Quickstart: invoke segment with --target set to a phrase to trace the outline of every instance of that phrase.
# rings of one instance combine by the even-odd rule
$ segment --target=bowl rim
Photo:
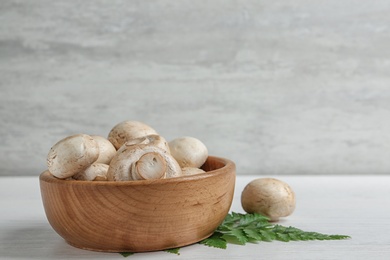
[[[227,173],[223,170],[235,170],[235,164],[232,160],[220,157],[214,156],[208,156],[207,160],[214,160],[224,164],[224,166],[220,168],[202,173],[197,174],[188,176],[183,176],[172,178],[163,179],[141,180],[133,181],[135,180],[123,181],[89,181],[71,180],[61,179],[57,178],[51,174],[48,170],[43,171],[39,176],[40,181],[49,183],[53,183],[67,185],[80,185],[103,186],[132,186],[155,185],[171,183],[178,183],[203,179],[224,174]]]

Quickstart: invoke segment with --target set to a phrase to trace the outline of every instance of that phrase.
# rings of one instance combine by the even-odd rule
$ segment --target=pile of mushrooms
[[[50,150],[47,157],[47,164],[49,172],[54,176],[61,179],[70,179],[92,181],[117,181],[161,179],[204,173],[200,167],[204,164],[208,156],[208,151],[206,147],[199,139],[192,137],[180,137],[168,142],[151,127],[141,122],[135,121],[124,121],[113,127],[106,138],[96,135],[78,134],[67,137],[57,142]]]

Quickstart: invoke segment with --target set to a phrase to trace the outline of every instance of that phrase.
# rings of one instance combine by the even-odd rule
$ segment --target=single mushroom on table
[[[57,142],[50,150],[47,157],[47,164],[49,172],[56,177],[61,179],[65,179],[71,177],[77,173],[83,171],[96,161],[99,156],[99,148],[98,144],[91,136],[84,134],[77,134],[65,138]]]
[[[286,217],[293,213],[296,204],[295,193],[288,184],[277,179],[271,178],[258,178],[246,185],[241,195],[241,203],[244,210],[248,213],[258,213],[269,217],[271,221],[277,221],[281,217]]]

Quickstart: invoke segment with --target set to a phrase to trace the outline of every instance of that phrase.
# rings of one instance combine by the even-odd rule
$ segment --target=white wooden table
[[[331,234],[341,234],[350,235],[353,239],[337,241],[273,242],[264,242],[242,246],[229,244],[226,250],[212,248],[197,244],[181,248],[179,256],[164,252],[139,253],[126,258],[116,253],[102,253],[78,249],[69,245],[53,231],[46,219],[41,201],[38,177],[0,178],[0,259],[151,259],[286,259],[390,259],[390,176],[266,176],[278,178],[286,182],[295,190],[297,197],[297,207],[293,215],[283,220],[280,224],[300,228],[307,231],[314,231]],[[237,180],[235,195],[231,210],[243,213],[240,202],[241,192],[246,184],[260,176],[239,176]]]

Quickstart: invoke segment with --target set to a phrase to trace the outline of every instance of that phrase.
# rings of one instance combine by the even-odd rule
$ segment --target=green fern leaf
[[[330,235],[313,232],[308,232],[292,227],[287,227],[280,225],[270,223],[268,218],[260,214],[255,213],[253,214],[244,214],[232,212],[231,214],[228,214],[223,222],[217,229],[214,234],[218,234],[200,242],[201,244],[205,244],[209,246],[214,246],[220,248],[226,248],[226,244],[229,243],[244,245],[249,242],[253,243],[261,241],[271,242],[275,240],[284,242],[295,241],[320,240],[338,240],[351,238],[349,236],[343,235]]]
[[[262,239],[261,233],[260,235],[257,230],[252,229],[248,228],[244,228],[243,230],[246,235],[248,238],[249,239],[253,239],[255,241],[261,241]]]
[[[226,249],[227,247],[227,242],[226,240],[222,238],[223,234],[218,232],[213,232],[215,233],[211,236],[199,242],[199,243],[207,246],[212,247],[223,249]]]
[[[262,240],[261,241],[271,242],[272,241],[276,239],[276,237],[275,233],[274,233],[270,230],[265,229],[263,230],[259,230],[259,232],[262,236]]]
[[[120,253],[123,257],[127,257],[134,254],[135,253],[129,252],[120,252],[119,255]]]
[[[180,255],[179,250],[181,249],[179,248],[173,248],[164,250],[166,252],[178,255]]]

